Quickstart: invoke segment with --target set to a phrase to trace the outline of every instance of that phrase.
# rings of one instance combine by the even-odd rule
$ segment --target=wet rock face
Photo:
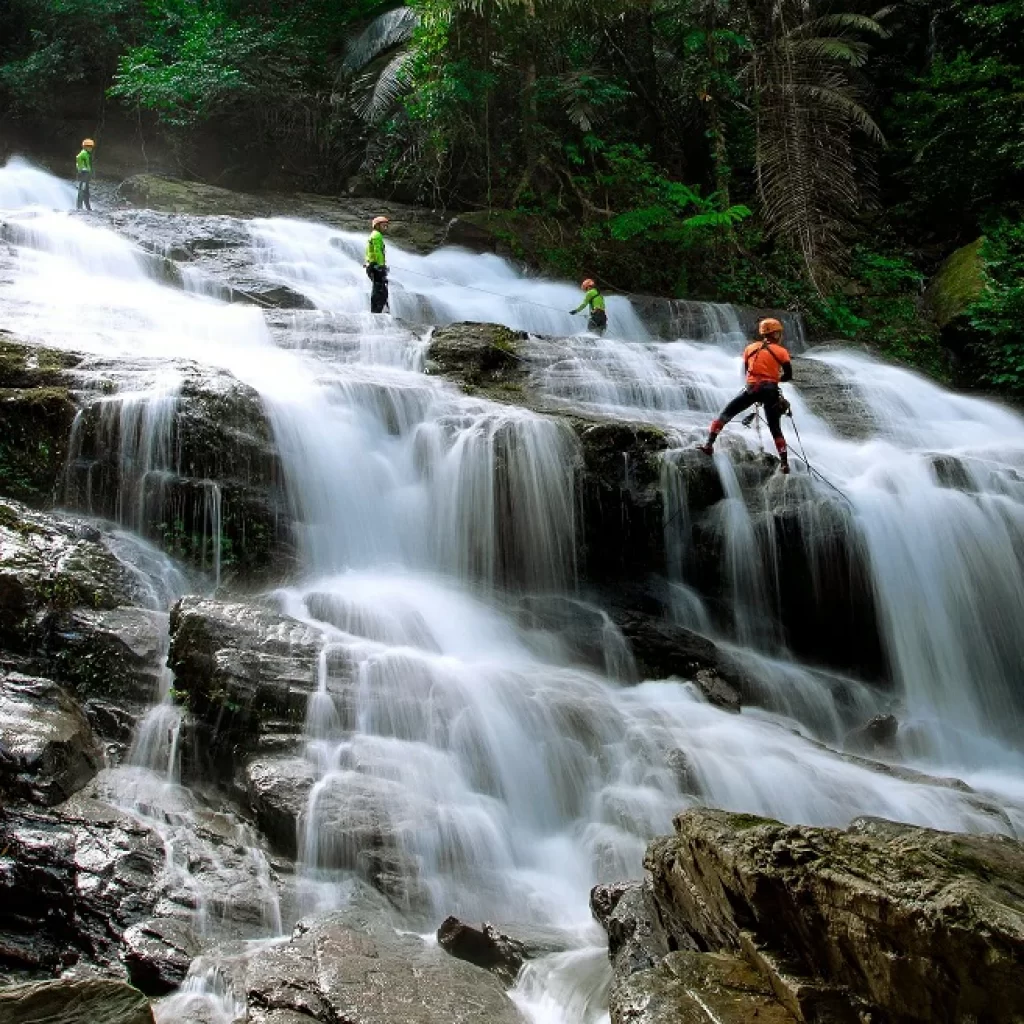
[[[91,522],[68,515],[33,511],[18,503],[0,498],[0,643],[6,654],[4,661],[23,672],[52,679],[72,689],[99,735],[126,743],[135,718],[152,701],[165,655],[166,614],[136,606],[155,603],[144,579],[128,570],[111,549],[112,537]]]
[[[137,990],[121,982],[101,979],[44,982],[0,988],[0,1019],[6,1024],[153,1024],[154,1020],[148,1000]]]
[[[676,677],[693,681],[709,702],[730,710],[738,710],[744,695],[755,692],[755,688],[744,671],[714,642],[700,634],[654,616],[631,612],[614,613],[614,620],[633,651],[640,677],[646,679]]]
[[[0,966],[53,973],[83,961],[117,975],[123,971],[118,959],[120,935],[126,927],[151,915],[161,895],[160,881],[166,860],[163,844],[157,834],[126,816],[93,801],[80,800],[74,808],[39,811],[0,810]]]
[[[666,434],[657,428],[640,424],[587,421],[574,416],[570,421],[578,438],[582,459],[577,485],[581,517],[578,539],[578,554],[583,572],[588,579],[602,583],[618,578],[634,579],[645,571],[664,572],[663,503],[660,487],[661,454],[667,446]]]
[[[66,454],[69,434],[76,410],[76,404],[69,390],[72,382],[65,371],[77,364],[82,358],[72,354],[19,343],[5,332],[0,331],[0,493],[41,506],[52,501],[58,488]]]
[[[16,502],[0,497],[0,641],[9,650],[23,652],[42,646],[51,618],[65,610],[78,607],[109,609],[135,603],[140,597],[139,585],[112,553],[100,543],[101,535],[95,526],[67,516],[37,513]]]
[[[843,437],[855,440],[862,440],[871,436],[876,430],[876,421],[869,407],[854,387],[849,384],[826,362],[805,356],[793,356],[794,387],[815,415],[827,422],[834,432]]]
[[[199,943],[191,927],[187,922],[170,918],[157,918],[129,927],[123,935],[124,948],[121,954],[131,984],[145,993],[155,996],[166,994],[181,985],[194,958],[200,952]]]
[[[611,1021],[615,1024],[750,1024],[797,1024],[798,1020],[776,999],[771,984],[741,957],[729,953],[681,951],[668,953],[654,968],[631,975],[613,989]]]
[[[223,602],[189,595],[178,602],[171,614],[171,642],[169,663],[175,673],[177,687],[187,694],[188,703],[208,732],[209,752],[215,757],[230,756],[236,745],[255,746],[271,724],[290,723],[294,733],[300,732],[305,717],[309,696],[317,687],[317,659],[323,642],[319,633],[304,624],[256,604]]]
[[[250,1024],[287,1024],[300,1020],[343,1021],[349,1024],[509,1024],[522,1024],[522,1017],[505,994],[498,979],[485,970],[449,956],[437,946],[429,946],[415,936],[398,935],[377,917],[368,922],[353,922],[350,915],[343,914],[298,927],[290,942],[261,952],[234,970],[234,988],[244,990],[249,1009],[247,1019]]]
[[[426,252],[438,247],[444,236],[446,224],[445,219],[427,209],[393,201],[359,197],[339,198],[297,193],[243,193],[199,182],[192,182],[151,174],[139,174],[126,179],[119,188],[118,199],[123,203],[152,210],[206,217],[255,217],[288,216],[317,221],[348,231],[369,232],[371,219],[379,214],[391,217],[389,236],[404,247]]]
[[[148,402],[139,403],[133,392],[152,388],[152,365],[134,367],[94,360],[88,364],[93,377],[107,379],[112,393],[89,398],[76,424],[64,486],[64,500],[73,507],[120,522],[140,532],[183,561],[212,572],[219,558],[222,576],[253,578],[286,571],[291,561],[291,522],[271,426],[258,394],[227,373],[186,363],[174,364],[182,382],[172,397],[154,393]]]
[[[46,805],[52,805],[65,800],[89,781],[102,764],[102,752],[85,717],[67,693],[50,680],[3,672],[0,676],[0,793]]]
[[[646,855],[656,914],[677,949],[693,943],[701,950],[723,950],[742,959],[770,984],[778,1002],[799,1020],[856,1020],[859,1013],[901,1022],[1012,1021],[1024,1015],[1024,844],[1006,838],[945,833],[873,819],[856,821],[848,830],[787,826],[751,816],[704,810],[686,812],[676,819],[676,834],[653,841]]]

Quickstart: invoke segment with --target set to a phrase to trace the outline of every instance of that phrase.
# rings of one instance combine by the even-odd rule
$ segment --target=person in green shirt
[[[607,317],[604,298],[596,287],[593,279],[586,279],[580,284],[585,293],[584,299],[578,307],[570,312],[573,316],[589,306],[590,313],[588,323],[588,330],[598,334],[602,335],[607,327]]]
[[[383,313],[388,303],[388,270],[386,262],[386,251],[383,234],[387,229],[389,222],[388,217],[378,216],[371,223],[372,230],[367,242],[364,268],[372,283],[371,298],[371,313]]]
[[[82,142],[82,148],[76,159],[76,166],[78,186],[77,205],[77,210],[85,209],[91,213],[90,190],[90,184],[93,172],[93,152],[95,145],[93,139],[87,138]]]

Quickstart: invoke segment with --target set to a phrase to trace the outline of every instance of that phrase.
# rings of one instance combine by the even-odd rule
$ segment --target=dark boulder
[[[499,931],[492,925],[485,922],[479,929],[450,916],[442,923],[437,932],[439,945],[455,958],[466,961],[493,973],[506,985],[511,986],[530,954],[525,944]]]
[[[86,400],[76,425],[64,485],[64,501],[72,507],[131,526],[181,560],[209,572],[220,571],[222,577],[257,580],[280,575],[293,567],[291,520],[272,430],[258,394],[225,372],[183,363],[176,365],[183,379],[179,389],[171,395],[156,394],[141,404],[136,393],[150,388],[151,365],[110,365],[94,359],[88,366],[93,377],[109,377],[108,392]]]
[[[46,805],[54,805],[68,798],[92,778],[102,764],[102,752],[85,717],[67,692],[50,680],[0,672],[0,749],[4,751],[0,766],[0,794]]]
[[[121,982],[104,979],[84,979],[80,980],[61,980],[18,985],[0,989],[0,1020],[5,1024],[155,1024],[148,1000],[137,990]]]
[[[115,975],[123,971],[118,959],[121,935],[130,925],[151,916],[163,893],[162,879],[166,856],[161,836],[137,821],[106,806],[76,797],[76,805],[43,811],[0,809],[0,968],[54,973],[83,961]]]
[[[847,734],[844,744],[845,749],[853,753],[872,755],[895,753],[899,722],[893,714],[881,714],[875,716],[863,725]]]
[[[526,335],[498,324],[469,322],[453,324],[439,328],[432,334],[427,354],[428,371],[445,375],[457,381],[466,389],[471,391],[496,388],[519,389],[526,378],[526,363],[521,352]]]
[[[150,996],[163,995],[179,987],[184,980],[191,962],[200,950],[200,945],[190,924],[183,920],[172,918],[156,918],[131,926],[124,932],[121,958],[125,965],[130,983]]]
[[[757,690],[745,670],[713,641],[698,633],[654,616],[628,612],[613,612],[614,621],[631,647],[641,678],[652,679],[674,677],[693,681],[709,702],[736,711],[744,696],[755,694]]]
[[[227,758],[227,776],[234,775],[231,762],[237,746],[255,747],[263,733],[289,723],[296,736],[301,731],[310,694],[317,688],[317,660],[323,643],[320,633],[302,623],[255,603],[225,602],[191,596],[183,598],[172,610],[169,663],[175,673],[177,687],[183,692],[203,731],[205,751],[214,758]]]

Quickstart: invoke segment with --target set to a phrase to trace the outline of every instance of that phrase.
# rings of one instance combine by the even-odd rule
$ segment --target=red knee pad
[[[711,434],[717,434],[721,432],[725,424],[721,419],[714,419],[711,424],[710,429]]]
[[[787,445],[785,439],[782,437],[778,437],[773,440],[775,440],[776,448],[780,454],[785,454],[787,451]]]

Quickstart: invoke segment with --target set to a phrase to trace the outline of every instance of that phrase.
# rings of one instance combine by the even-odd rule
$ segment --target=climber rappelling
[[[367,242],[364,268],[372,283],[371,298],[371,312],[375,314],[383,312],[388,303],[389,296],[388,283],[388,268],[386,262],[386,249],[383,236],[389,225],[389,219],[383,215],[373,218],[371,225],[372,230]]]
[[[573,310],[569,311],[571,315],[576,315],[584,309],[589,307],[590,313],[588,323],[588,330],[601,335],[607,327],[607,316],[604,297],[596,287],[594,280],[587,278],[580,284],[585,294],[584,298],[580,305]]]
[[[699,450],[711,456],[714,444],[725,425],[741,412],[757,404],[763,407],[766,421],[778,451],[781,473],[788,474],[789,468],[787,444],[781,428],[781,417],[788,409],[788,404],[780,392],[779,383],[792,380],[792,366],[790,354],[782,345],[783,325],[778,319],[766,318],[758,324],[758,338],[746,347],[743,354],[743,363],[746,385],[743,391],[728,403],[712,422],[706,443],[699,446]]]

